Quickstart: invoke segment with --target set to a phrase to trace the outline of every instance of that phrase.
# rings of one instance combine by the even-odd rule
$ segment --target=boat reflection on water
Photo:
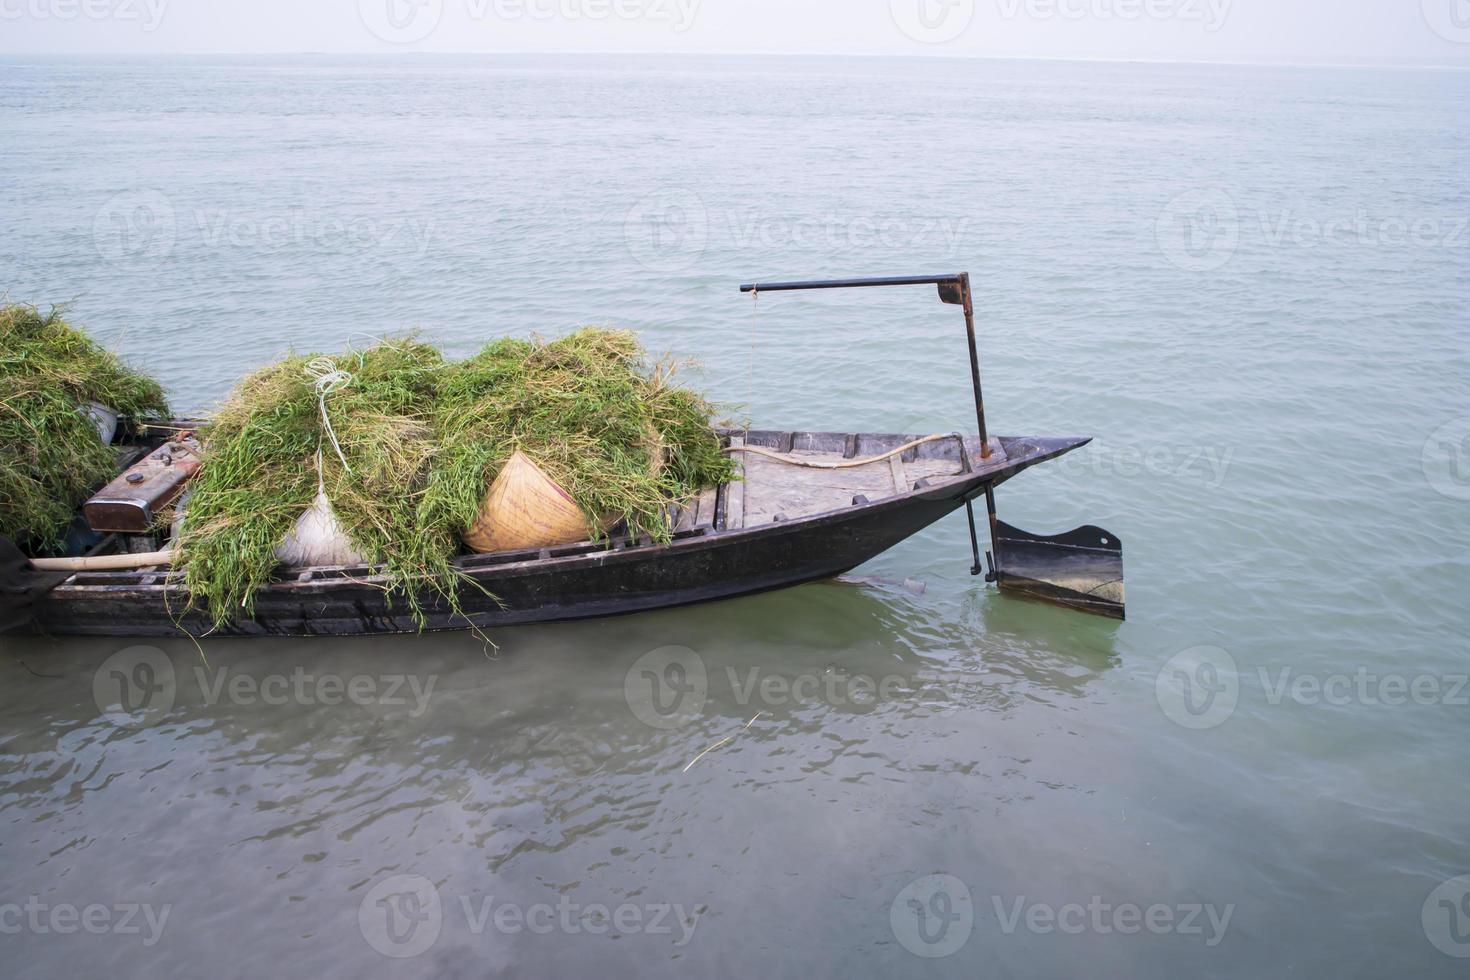
[[[296,916],[302,959],[376,957],[355,932],[359,902],[385,874],[422,874],[446,896],[491,894],[520,903],[627,901],[633,879],[658,898],[679,901],[711,932],[765,928],[763,892],[839,834],[879,841],[906,827],[929,828],[944,808],[973,820],[1047,793],[1087,794],[1074,741],[1036,738],[1057,725],[1056,706],[1086,698],[1116,660],[1109,641],[1116,622],[1017,602],[976,587],[967,598],[910,594],[902,588],[825,583],[743,599],[624,618],[498,630],[493,650],[466,633],[355,638],[110,641],[13,638],[1,655],[0,716],[6,718],[0,774],[6,817],[29,828],[10,860],[16,890],[41,893],[68,876],[145,901],[173,903],[175,923],[143,959],[162,969],[211,952],[211,935],[239,918],[239,894]],[[496,936],[492,959],[503,965],[540,963],[551,947],[534,936]],[[868,890],[903,863],[875,854],[834,875],[844,890]],[[813,794],[843,822],[763,836],[760,828],[789,822]],[[169,867],[208,867],[229,889],[160,872]],[[435,957],[458,957],[467,938],[446,928]],[[669,941],[632,935],[641,955],[666,955]],[[883,900],[875,896],[870,930],[886,929]],[[482,942],[461,952],[482,966],[488,954]],[[594,949],[557,946],[576,962]],[[695,965],[720,943],[687,951]]]
[[[615,619],[497,630],[490,646],[466,633],[340,638],[162,639],[153,641],[11,638],[5,658],[12,678],[5,698],[20,716],[44,711],[46,732],[102,726],[120,733],[150,731],[188,741],[209,733],[211,746],[238,744],[325,759],[324,749],[350,741],[357,752],[412,759],[412,767],[472,771],[486,761],[554,766],[562,750],[575,748],[575,772],[616,770],[618,762],[681,767],[705,734],[718,736],[755,718],[750,737],[773,740],[822,732],[832,724],[903,724],[958,708],[1005,713],[1021,699],[1085,698],[1093,682],[1119,661],[1113,647],[1118,621],[1057,613],[1046,605],[1008,600],[978,587],[956,599],[914,595],[903,584],[832,582],[721,603]]]

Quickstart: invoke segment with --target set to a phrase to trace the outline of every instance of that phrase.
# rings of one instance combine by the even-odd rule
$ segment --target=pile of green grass
[[[207,608],[218,625],[251,613],[255,596],[279,566],[274,551],[318,492],[318,452],[323,486],[340,524],[369,563],[383,567],[391,594],[403,594],[421,623],[425,590],[434,588],[457,609],[455,557],[492,481],[515,450],[524,451],[571,494],[587,517],[589,538],[603,536],[606,515],[626,519],[628,531],[667,540],[671,533],[669,504],[733,477],[733,468],[710,425],[713,407],[696,393],[674,386],[669,364],[652,364],[632,333],[589,328],[552,342],[502,339],[464,362],[446,363],[435,349],[409,338],[382,342],[368,351],[331,357],[331,366],[351,375],[349,383],[325,397],[329,418],[348,465],[344,467],[322,425],[318,393],[306,369],[318,356],[291,356],[243,381],[209,428],[201,471],[192,484],[180,547],[191,601]]]
[[[320,483],[339,522],[358,551],[389,578],[391,593],[404,595],[416,615],[420,614],[421,585],[445,587],[459,542],[450,527],[425,527],[418,522],[419,505],[435,448],[431,408],[444,363],[438,350],[409,338],[384,340],[370,349],[322,359],[321,355],[291,356],[244,379],[211,423],[203,449],[203,466],[191,486],[179,548],[192,603],[205,607],[219,626],[251,613],[258,590],[270,581],[279,562],[274,553],[300,516],[313,504]],[[351,380],[325,397],[326,410],[342,456],[323,426],[317,386],[308,364],[319,374],[326,366],[348,373]]]
[[[734,477],[734,468],[709,424],[715,408],[697,393],[674,385],[669,363],[652,363],[632,332],[586,328],[552,342],[507,339],[492,343],[472,358],[447,368],[436,403],[436,427],[440,443],[423,503],[421,524],[463,530],[473,523],[487,488],[513,453],[520,449],[570,494],[584,514],[590,539],[603,537],[607,517],[625,520],[629,532],[667,541],[672,531],[669,505]]]
[[[0,534],[36,552],[60,548],[79,504],[116,475],[116,452],[102,441],[84,406],[95,401],[130,419],[165,416],[168,411],[163,391],[156,382],[127,368],[114,354],[102,348],[62,320],[62,309],[54,307],[46,315],[27,305],[0,305]]]

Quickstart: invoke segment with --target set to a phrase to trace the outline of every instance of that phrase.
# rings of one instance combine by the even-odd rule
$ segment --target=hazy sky
[[[0,50],[7,53],[424,52],[566,51],[702,53],[794,53],[1361,62],[1406,60],[1470,65],[1470,0],[0,0]]]

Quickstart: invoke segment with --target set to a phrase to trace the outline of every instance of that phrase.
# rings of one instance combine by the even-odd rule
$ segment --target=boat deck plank
[[[727,484],[725,490],[724,529],[737,529],[745,526],[745,458],[745,453],[732,453],[732,458],[736,471],[736,479]],[[740,436],[732,436],[729,443],[733,447],[744,447],[744,439]]]
[[[906,463],[898,456],[862,465],[833,469],[803,466],[756,454],[745,454],[745,481],[743,503],[744,526],[749,527],[781,519],[789,520],[848,507],[860,496],[875,501],[908,492],[917,480],[929,477],[956,475],[962,469],[957,461],[945,459],[917,459]],[[834,452],[794,452],[783,454],[792,458],[837,462],[843,461],[843,454]]]

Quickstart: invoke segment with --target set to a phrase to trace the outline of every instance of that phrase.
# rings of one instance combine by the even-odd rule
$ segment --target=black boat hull
[[[427,630],[491,629],[502,626],[618,615],[747,595],[834,577],[866,562],[1025,469],[1085,444],[1087,439],[1005,439],[1005,461],[988,465],[976,458],[971,472],[921,485],[904,494],[798,519],[727,530],[714,527],[685,532],[669,544],[582,545],[531,553],[465,558],[459,596],[461,612],[455,613],[444,598],[428,590],[423,597]],[[420,629],[403,596],[394,597],[361,570],[320,570],[266,587],[258,596],[253,616],[218,630],[200,609],[188,609],[186,592],[166,574],[81,576],[38,601],[32,630],[50,634],[125,636],[228,635],[331,636],[416,632]]]

